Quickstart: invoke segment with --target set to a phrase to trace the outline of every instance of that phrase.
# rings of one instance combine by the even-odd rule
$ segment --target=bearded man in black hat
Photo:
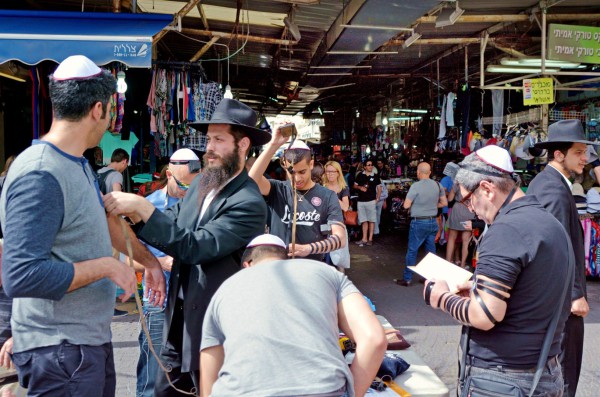
[[[583,318],[590,312],[586,297],[585,259],[584,236],[575,201],[571,192],[572,184],[569,178],[574,175],[581,175],[587,162],[586,146],[593,143],[586,140],[582,125],[579,120],[563,120],[550,125],[548,131],[548,140],[535,144],[536,148],[547,149],[548,157],[548,164],[543,171],[536,176],[529,185],[527,194],[535,196],[538,200],[555,218],[559,220],[570,236],[576,260],[575,275],[571,298],[571,313],[565,326],[562,344],[561,362],[565,389],[565,396],[571,397],[575,396],[582,363],[584,332],[584,323]]]
[[[202,176],[194,179],[186,195],[179,203],[162,213],[141,196],[123,193],[112,193],[104,197],[105,206],[111,213],[128,215],[134,222],[138,222],[137,233],[140,238],[174,258],[169,287],[169,296],[165,316],[164,340],[160,359],[170,371],[168,375],[174,386],[181,390],[198,392],[199,353],[203,318],[211,297],[224,280],[239,270],[241,254],[248,243],[256,236],[263,233],[266,222],[267,208],[256,183],[250,179],[244,166],[246,157],[252,146],[264,145],[272,136],[267,132],[256,128],[256,114],[252,109],[238,101],[224,98],[216,109],[210,121],[189,124],[207,133],[207,145]],[[165,373],[159,368],[155,388],[155,396],[177,396],[184,395],[170,386]]]

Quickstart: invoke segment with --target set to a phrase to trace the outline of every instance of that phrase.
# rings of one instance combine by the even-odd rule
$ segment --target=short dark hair
[[[111,156],[111,162],[120,162],[124,160],[129,160],[130,156],[129,155],[125,150],[121,148],[116,148],[113,152]]]
[[[109,72],[103,69],[101,74],[95,77],[81,80],[56,80],[50,75],[49,83],[50,97],[52,105],[54,118],[58,120],[78,121],[84,118],[94,106],[96,103],[101,102],[104,114],[106,114],[109,101],[111,97],[116,91],[116,78]]]
[[[558,150],[566,156],[569,149],[573,146],[573,142],[556,142],[558,143],[548,144],[547,149],[548,161],[551,161],[555,159],[554,154],[554,152]]]
[[[287,249],[279,246],[269,245],[260,245],[255,247],[247,248],[242,255],[242,264],[245,262],[249,262],[261,260],[262,258],[275,256],[279,259],[287,259]]]

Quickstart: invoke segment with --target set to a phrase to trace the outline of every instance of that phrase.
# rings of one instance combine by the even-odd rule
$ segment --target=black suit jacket
[[[535,196],[542,206],[558,219],[570,236],[576,260],[574,283],[571,296],[573,301],[586,296],[585,261],[584,233],[579,218],[575,202],[570,188],[561,173],[551,166],[546,166],[544,170],[535,177],[530,183],[526,194]]]
[[[199,353],[203,318],[210,300],[222,282],[240,269],[241,254],[251,239],[264,232],[267,212],[266,204],[257,186],[244,169],[242,173],[229,182],[210,204],[199,223],[199,217],[202,206],[199,202],[198,189],[200,177],[195,178],[187,194],[179,203],[162,213],[156,209],[145,225],[138,232],[139,237],[174,258],[169,285],[169,294],[165,317],[164,338],[170,346],[182,346],[178,357],[169,357],[175,365],[180,364],[182,373],[199,370]],[[185,295],[183,308],[184,324],[183,337],[170,333],[175,305],[180,287]]]

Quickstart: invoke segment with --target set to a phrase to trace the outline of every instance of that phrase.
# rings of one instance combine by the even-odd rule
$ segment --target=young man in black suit
[[[575,397],[582,362],[584,331],[584,323],[583,318],[590,312],[586,296],[585,263],[584,237],[575,202],[571,190],[572,184],[569,178],[573,175],[581,175],[587,162],[586,148],[591,142],[586,140],[580,120],[563,120],[549,126],[547,141],[536,144],[538,148],[548,149],[548,164],[543,171],[536,176],[528,186],[527,195],[534,195],[537,199],[563,226],[570,236],[575,256],[575,275],[571,298],[571,313],[565,325],[562,343],[561,362],[565,388],[565,396]]]

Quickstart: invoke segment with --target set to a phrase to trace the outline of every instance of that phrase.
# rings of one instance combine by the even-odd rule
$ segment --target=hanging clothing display
[[[155,67],[152,73],[151,87],[147,102],[150,113],[150,130],[155,140],[154,145],[155,155],[162,157],[168,156],[181,147],[186,147],[206,152],[206,137],[186,125],[192,121],[196,122],[210,119],[218,103],[222,100],[223,96],[217,83],[207,80],[202,70],[193,68],[176,70],[160,67]]]
[[[504,99],[504,94],[503,90],[493,90],[492,93],[493,120],[493,125],[492,134],[500,135],[503,123]]]
[[[439,128],[438,139],[441,139],[445,137],[446,133],[446,112],[447,96],[444,96],[443,101],[442,108],[441,106],[440,123]]]
[[[455,126],[454,117],[454,104],[456,97],[456,96],[453,92],[449,92],[447,96],[446,111],[446,125],[449,127],[453,127]]]
[[[470,121],[471,93],[471,89],[469,83],[465,83],[460,86],[460,90],[458,92],[456,103],[456,107],[458,110],[458,117],[460,121],[461,143],[461,147],[467,147],[466,134],[471,130]]]

